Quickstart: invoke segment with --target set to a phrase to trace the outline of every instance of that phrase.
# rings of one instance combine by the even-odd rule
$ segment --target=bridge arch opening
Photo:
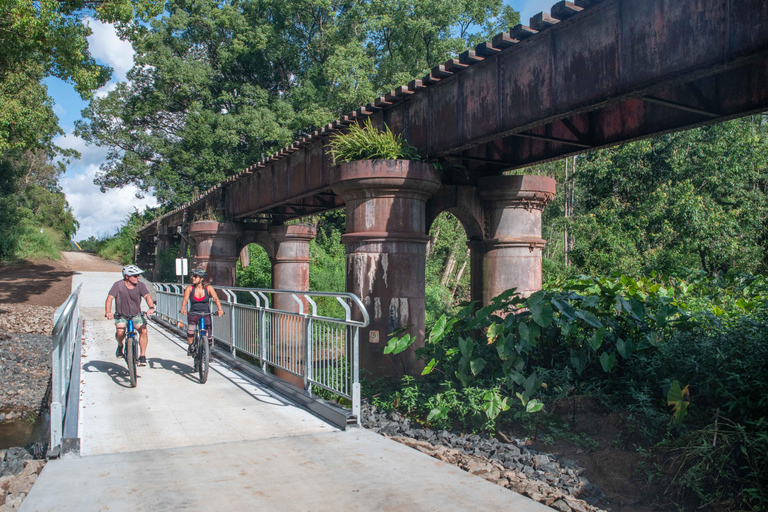
[[[472,253],[470,240],[482,241],[482,232],[479,224],[468,211],[459,208],[450,208],[443,211],[433,219],[429,231],[430,239],[427,245],[425,300],[425,323],[428,330],[442,314],[451,315],[457,311],[459,304],[472,300]]]
[[[236,287],[261,288],[272,288],[272,264],[268,254],[264,247],[256,243],[251,243],[242,248],[236,268]]]

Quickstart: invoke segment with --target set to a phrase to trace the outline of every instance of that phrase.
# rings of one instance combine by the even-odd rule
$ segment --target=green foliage
[[[22,153],[10,153],[0,160],[0,209],[3,224],[0,228],[0,260],[7,259],[45,258],[58,259],[60,250],[69,248],[67,242],[75,232],[79,225],[58,185],[58,179],[63,170],[63,165],[53,165],[48,154],[42,151],[27,151]]]
[[[295,0],[258,2],[250,0],[224,4],[210,0],[191,2],[172,0],[164,4],[164,13],[145,24],[125,25],[122,33],[135,47],[135,66],[128,75],[132,85],[122,83],[104,98],[93,99],[76,131],[87,141],[107,148],[110,156],[96,180],[104,189],[133,184],[143,191],[153,191],[161,203],[179,204],[190,199],[196,190],[204,190],[285,145],[382,94],[423,75],[428,70],[517,22],[519,16],[499,0],[388,2],[382,0],[307,2]]]
[[[383,132],[373,126],[371,121],[368,117],[362,125],[352,124],[347,132],[341,133],[334,133],[329,140],[329,153],[336,164],[340,164],[354,161],[379,159],[380,160],[395,160],[399,159],[412,160],[422,160],[417,151],[405,141],[401,134],[394,135],[385,123]]]
[[[69,248],[68,240],[62,233],[50,228],[41,226],[33,223],[29,220],[25,219],[21,223],[17,232],[17,247],[14,253],[14,258],[22,260],[31,260],[43,258],[57,260],[61,258],[61,250]]]
[[[144,225],[157,217],[163,213],[163,208],[148,208],[141,212],[136,211],[128,215],[125,222],[114,236],[105,239],[101,241],[95,253],[105,259],[116,261],[125,264],[133,263],[135,245],[138,241],[137,230]],[[171,281],[175,281],[175,266],[173,274]]]
[[[258,288],[267,289],[271,288],[272,275],[271,274],[271,264],[265,250],[257,244],[248,244],[249,261],[249,265],[244,268],[238,259],[236,266],[236,285],[239,287]]]
[[[754,116],[706,127],[657,137],[587,154],[577,160],[576,187],[576,213],[570,224],[576,244],[570,256],[573,263],[582,273],[605,274],[612,272],[649,274],[651,270],[668,274],[687,268],[698,268],[708,272],[724,272],[730,269],[756,273],[766,271],[764,218],[768,217],[768,197],[765,192],[765,163],[768,158],[768,129],[763,116]]]
[[[15,0],[0,2],[0,154],[4,156],[11,152],[42,150],[70,154],[53,146],[53,138],[62,132],[58,125],[58,119],[53,110],[53,103],[41,81],[50,76],[70,82],[83,99],[87,99],[108,81],[111,71],[108,67],[96,64],[88,50],[87,38],[92,32],[84,18],[90,17],[109,22],[130,23],[135,15],[144,20],[159,13],[161,6],[160,2],[146,1],[110,0],[99,4],[97,8],[87,0],[75,0],[64,2],[53,0]]]
[[[768,459],[765,452],[764,413],[768,404],[768,279],[731,272],[712,276],[693,271],[685,276],[631,278],[627,276],[600,278],[578,276],[560,283],[555,289],[537,292],[524,300],[513,289],[494,299],[490,305],[471,314],[471,305],[451,319],[443,317],[436,322],[423,346],[415,352],[425,363],[424,378],[394,388],[366,385],[366,392],[378,395],[374,403],[386,409],[397,409],[434,428],[493,429],[497,422],[515,417],[521,419],[546,408],[546,404],[564,397],[569,391],[598,393],[605,402],[634,415],[636,424],[653,442],[666,437],[680,470],[675,480],[681,494],[698,496],[701,501],[730,501],[739,507],[765,499]],[[390,340],[392,354],[404,349],[413,341],[406,337]],[[714,443],[713,417],[718,419],[725,438]]]

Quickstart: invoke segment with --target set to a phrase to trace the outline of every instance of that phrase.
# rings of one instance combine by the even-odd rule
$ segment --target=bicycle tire
[[[135,353],[135,340],[130,336],[126,338],[125,349],[125,357],[128,368],[130,387],[136,387],[137,383],[137,359]]]
[[[200,360],[198,368],[199,376],[201,384],[206,383],[208,378],[210,359],[210,349],[207,337],[202,337],[199,341],[200,347],[198,352],[200,356]]]

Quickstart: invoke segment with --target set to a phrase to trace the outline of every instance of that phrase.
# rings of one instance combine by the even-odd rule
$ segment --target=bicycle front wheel
[[[199,358],[198,369],[200,381],[203,385],[207,381],[209,369],[210,349],[207,337],[201,336],[198,341],[199,345],[198,354]]]
[[[130,338],[126,338],[125,349],[125,354],[126,362],[128,367],[130,387],[136,387],[137,383],[137,360],[135,352],[135,344],[134,339]]]

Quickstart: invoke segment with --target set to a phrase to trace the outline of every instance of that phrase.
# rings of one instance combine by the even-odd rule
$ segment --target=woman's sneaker
[[[121,358],[124,356],[123,351],[123,345],[118,345],[117,349],[115,354],[117,358]]]
[[[192,356],[194,356],[194,349],[192,344],[188,345],[187,355],[191,357]]]
[[[142,366],[146,366],[147,364],[146,357],[144,356],[140,356],[139,359],[139,365]]]

